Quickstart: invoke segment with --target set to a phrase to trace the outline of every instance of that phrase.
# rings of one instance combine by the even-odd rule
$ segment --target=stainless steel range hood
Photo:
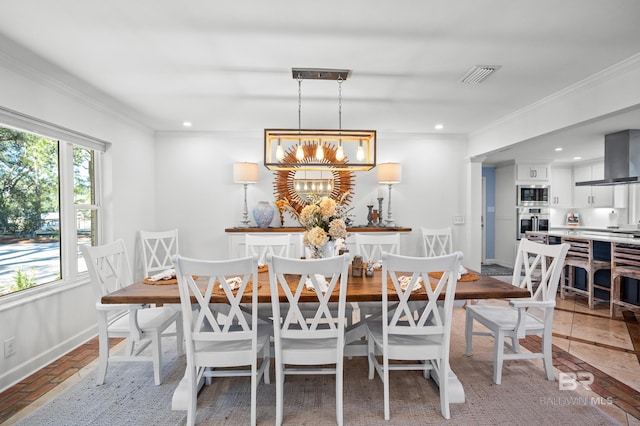
[[[613,185],[636,183],[640,183],[640,130],[626,130],[606,135],[605,136],[604,175],[604,180],[599,180],[576,182],[575,186],[590,186]]]

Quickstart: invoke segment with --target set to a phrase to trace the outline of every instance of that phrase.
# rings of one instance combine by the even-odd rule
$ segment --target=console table
[[[277,233],[287,233],[293,236],[291,244],[290,253],[296,257],[302,257],[304,254],[304,246],[302,240],[303,234],[305,230],[303,227],[270,227],[266,228],[250,227],[236,227],[224,229],[228,236],[230,258],[234,258],[243,256],[245,252],[244,243],[244,235],[248,233],[268,234]],[[346,240],[347,247],[351,252],[355,252],[355,243],[353,235],[357,233],[370,233],[389,234],[400,233],[402,239],[404,235],[408,235],[413,229],[405,227],[363,227],[351,227],[347,228],[349,235]]]

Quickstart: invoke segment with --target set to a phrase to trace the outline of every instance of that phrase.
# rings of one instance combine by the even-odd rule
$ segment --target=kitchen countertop
[[[624,231],[604,229],[600,228],[573,227],[567,227],[563,228],[553,228],[547,232],[527,232],[527,234],[538,235],[545,235],[559,237],[574,237],[606,242],[616,242],[620,243],[640,245],[640,234],[635,230],[635,234],[629,233],[624,233]],[[628,230],[629,232],[633,230]]]
[[[627,233],[631,234],[636,233],[640,236],[640,228],[625,225],[625,227],[599,227],[577,226],[552,226],[551,229],[552,231],[559,230],[567,230],[590,231],[606,232],[621,233]]]

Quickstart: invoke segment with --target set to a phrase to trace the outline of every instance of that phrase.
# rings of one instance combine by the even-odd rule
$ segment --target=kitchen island
[[[569,226],[565,226],[563,227],[551,227],[548,233],[552,234],[577,235],[584,235],[592,237],[596,239],[609,236],[615,238],[637,238],[640,245],[640,229],[628,227],[617,227],[607,228],[601,227]]]
[[[590,261],[598,265],[592,279],[592,288],[588,290],[588,281],[587,270],[577,267],[575,273],[571,273],[570,268],[565,268],[560,287],[561,292],[568,290],[587,296],[590,300],[594,299],[599,302],[609,303],[611,317],[616,316],[616,310],[622,308],[640,312],[640,238],[636,237],[634,233],[624,233],[617,230],[596,230],[592,228],[565,228],[552,230],[545,232],[527,232],[527,238],[533,240],[549,244],[557,244],[566,242],[572,245],[564,265],[569,265],[571,256],[577,256]]]

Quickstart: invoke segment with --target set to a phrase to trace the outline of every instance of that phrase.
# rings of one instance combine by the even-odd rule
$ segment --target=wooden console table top
[[[300,227],[269,227],[265,228],[251,227],[235,227],[231,228],[226,228],[225,233],[293,233],[304,232],[306,228]],[[413,228],[401,227],[349,227],[346,232],[353,233],[370,233],[395,232],[404,233],[411,232]]]

